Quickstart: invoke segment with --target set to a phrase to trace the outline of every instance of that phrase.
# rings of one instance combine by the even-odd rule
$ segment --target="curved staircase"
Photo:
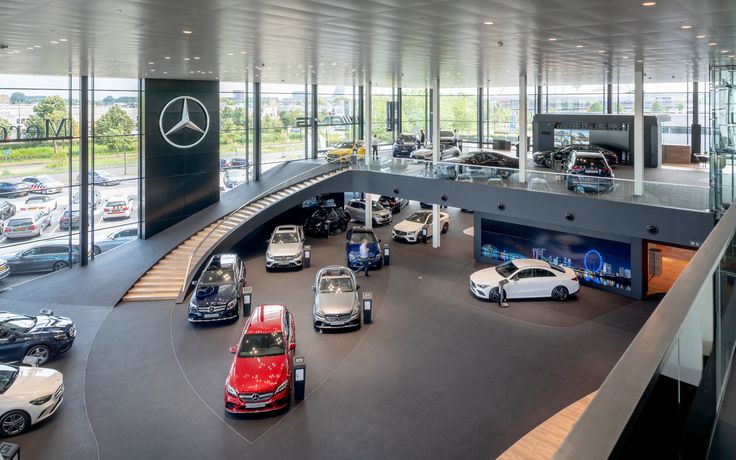
[[[128,291],[122,301],[178,300],[182,301],[181,297],[187,292],[189,273],[198,269],[203,260],[218,243],[232,231],[269,206],[303,189],[339,173],[342,169],[338,169],[312,177],[282,188],[278,188],[260,196],[229,215],[212,223],[187,239],[152,266]]]

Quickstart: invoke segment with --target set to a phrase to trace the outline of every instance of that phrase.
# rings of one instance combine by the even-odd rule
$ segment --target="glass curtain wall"
[[[456,131],[458,138],[462,139],[463,143],[477,144],[478,140],[478,92],[477,88],[440,88],[440,129],[444,131]]]
[[[381,144],[392,144],[396,136],[396,121],[397,117],[395,112],[397,100],[396,95],[396,89],[391,87],[372,87],[372,126],[373,132],[378,138]]]
[[[261,107],[262,171],[264,172],[277,164],[288,161],[306,158],[308,129],[303,120],[309,116],[308,107],[309,91],[305,85],[265,84],[261,86]]]
[[[79,97],[78,80],[70,77],[50,77],[5,75],[0,77],[0,132],[6,139],[0,146],[2,153],[2,167],[0,171],[0,215],[3,233],[0,239],[0,282],[4,288],[26,281],[47,272],[67,268],[79,262],[78,229],[62,225],[62,214],[72,206],[73,197],[78,194],[79,126]],[[65,138],[51,141],[38,141],[37,134],[46,132],[47,122],[60,131],[54,137]]]
[[[326,149],[344,141],[357,140],[358,134],[358,86],[335,86],[319,85],[318,90],[318,156],[324,156]]]
[[[429,92],[427,88],[401,88],[402,93],[401,102],[401,108],[402,128],[403,132],[418,135],[422,129],[425,133],[427,141],[430,137],[429,128],[430,107]]]
[[[253,172],[251,155],[252,149],[252,87],[244,82],[220,82],[220,89],[220,189],[222,194],[245,182],[251,180]]]
[[[574,86],[567,85],[563,86],[546,86],[547,94],[545,98],[547,105],[547,113],[605,113],[605,95],[606,89],[605,85],[576,85]],[[613,111],[616,112],[615,106]]]
[[[139,178],[140,174],[139,153],[139,81],[135,79],[120,79],[90,78],[89,115],[91,122],[89,148],[89,239],[92,250],[92,257],[97,257],[130,241],[138,238],[140,215]],[[60,222],[60,228],[71,226],[72,231],[79,231],[80,194],[75,190],[72,199],[72,205],[64,210]],[[74,178],[76,185],[81,181],[77,173]]]

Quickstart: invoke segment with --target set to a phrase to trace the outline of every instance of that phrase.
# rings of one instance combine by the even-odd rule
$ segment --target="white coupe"
[[[571,294],[579,292],[579,284],[578,277],[572,269],[551,264],[542,260],[532,259],[516,259],[497,266],[478,271],[470,275],[470,290],[475,296],[495,302],[499,302],[500,298],[499,282],[506,281],[503,287],[503,299],[538,298],[551,298],[558,301],[563,301]]]
[[[63,374],[53,369],[0,364],[0,415],[0,434],[7,436],[19,435],[33,425],[53,415],[63,401]]]
[[[392,235],[394,239],[402,239],[408,242],[418,242],[421,238],[422,229],[427,228],[427,237],[431,238],[433,234],[433,216],[432,211],[418,211],[414,213],[401,222],[395,225],[392,230]],[[448,214],[444,212],[440,212],[440,229],[443,234],[448,231],[450,223],[450,218]]]

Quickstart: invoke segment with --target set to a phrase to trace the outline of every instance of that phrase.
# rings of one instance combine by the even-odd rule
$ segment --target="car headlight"
[[[275,394],[277,394],[283,391],[287,388],[288,384],[288,378],[287,378],[277,387],[274,393]]]
[[[488,285],[486,284],[480,284],[476,283],[476,287],[479,288],[484,289],[488,287]]]
[[[324,318],[324,311],[320,308],[316,308],[315,312],[316,316]]]
[[[237,298],[232,300],[227,304],[227,309],[231,309],[235,307],[237,304],[238,299]]]
[[[379,254],[381,253],[377,254],[372,258],[375,260],[379,260],[381,258],[381,254]]]
[[[192,312],[197,312],[197,305],[194,296],[192,296],[192,298],[190,300],[189,307],[189,311]]]
[[[360,312],[360,305],[358,304],[356,304],[352,310],[351,313],[351,317],[359,314]]]
[[[226,392],[230,395],[237,398],[239,396],[235,389],[228,383],[227,382],[226,388]]]
[[[266,257],[270,259],[273,258],[272,253],[271,255],[270,251],[267,251],[266,253]]]
[[[42,405],[46,403],[51,399],[53,395],[49,394],[29,401],[30,404],[35,405]]]
[[[66,340],[70,337],[66,334],[68,333],[57,333],[55,334],[54,335],[54,339],[61,341]]]

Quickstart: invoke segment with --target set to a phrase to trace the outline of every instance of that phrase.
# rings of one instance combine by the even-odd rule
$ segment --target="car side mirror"
[[[296,344],[293,342],[292,341],[289,345],[289,349],[290,351],[294,351],[296,348]]]
[[[236,354],[237,352],[237,348],[236,346],[232,346],[229,348],[229,352],[232,354]]]

